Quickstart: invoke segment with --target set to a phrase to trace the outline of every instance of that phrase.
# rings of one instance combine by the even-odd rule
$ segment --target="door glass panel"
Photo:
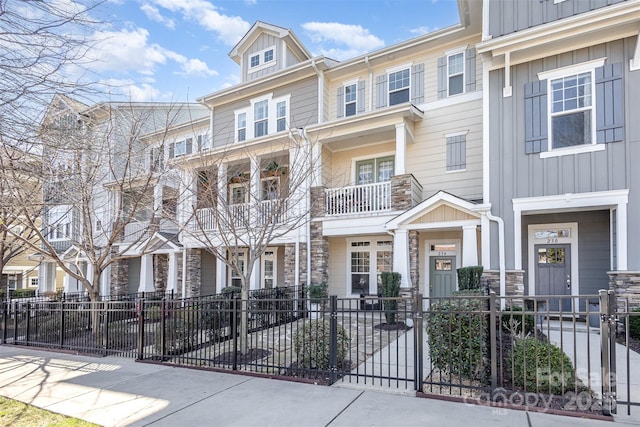
[[[351,271],[352,293],[360,293],[369,294],[369,288],[370,256],[369,252],[351,252]]]
[[[376,260],[377,280],[378,288],[380,291],[382,285],[381,280],[381,272],[392,272],[392,251],[377,251],[376,256]]]
[[[547,262],[547,250],[544,248],[539,248],[538,251],[538,264],[546,264]]]
[[[435,270],[438,271],[451,271],[452,269],[452,264],[450,259],[436,259],[435,262]]]
[[[547,262],[550,264],[565,264],[565,249],[563,248],[548,248],[547,251]]]
[[[357,185],[363,185],[373,183],[373,177],[374,179],[373,171],[374,167],[373,162],[361,162],[363,163],[358,163],[357,168]]]
[[[378,182],[385,182],[390,181],[394,173],[394,161],[392,158],[387,160],[383,160],[378,162]]]
[[[265,260],[264,263],[264,287],[267,288],[271,288],[273,287],[274,275],[274,265],[273,260]]]

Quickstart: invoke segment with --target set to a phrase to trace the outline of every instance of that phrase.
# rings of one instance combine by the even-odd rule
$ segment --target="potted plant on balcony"
[[[229,176],[229,183],[235,184],[238,183],[243,183],[248,181],[249,179],[249,174],[245,172],[237,171],[236,171]]]
[[[328,297],[327,284],[323,282],[319,284],[310,284],[307,288],[309,317],[312,319],[315,319],[319,317],[323,309],[325,304]]]
[[[285,167],[281,167],[275,160],[269,163],[265,168],[263,173],[265,177],[270,177],[284,175],[286,174],[287,170]]]

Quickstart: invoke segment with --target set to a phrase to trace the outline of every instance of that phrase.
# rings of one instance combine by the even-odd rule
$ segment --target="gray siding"
[[[287,94],[291,94],[290,103],[290,127],[301,127],[316,123],[318,115],[318,85],[316,76],[310,78],[291,83],[286,86],[272,90],[273,98],[277,98]],[[235,120],[234,111],[240,109],[250,107],[250,98],[235,102],[235,103],[214,107],[214,120],[212,136],[213,140],[213,146],[221,146],[235,141]],[[252,123],[247,123],[247,127],[252,126]],[[263,94],[259,94],[254,97],[260,97]]]
[[[579,289],[581,294],[597,294],[599,289],[608,289],[608,277],[607,273],[610,269],[610,215],[608,210],[601,211],[581,212],[572,213],[525,216],[522,222],[523,266],[527,265],[528,254],[527,233],[528,225],[535,224],[577,222],[579,234],[578,246],[579,266]],[[525,284],[529,281],[525,275]]]
[[[279,38],[268,34],[262,33],[243,55],[243,65],[244,63],[243,75],[247,77],[245,81],[249,81],[261,78],[265,76],[273,73],[283,68],[281,61],[282,56],[280,50],[282,46]],[[274,52],[275,64],[269,67],[263,68],[255,72],[247,73],[249,69],[250,57],[255,53],[272,46],[274,47]]]
[[[536,73],[599,58],[606,57],[606,64],[621,63],[623,72],[623,90],[625,94],[640,93],[640,72],[629,72],[628,66],[637,38],[632,37],[534,61],[512,67],[513,97],[503,98],[502,93],[504,78],[502,70],[490,73],[490,148],[489,152],[491,196],[492,210],[505,220],[507,248],[507,267],[513,268],[513,230],[513,212],[511,199],[565,194],[629,189],[628,222],[628,236],[640,236],[640,224],[634,218],[640,217],[640,172],[632,159],[640,159],[640,121],[634,118],[634,112],[640,111],[640,97],[624,96],[624,127],[622,141],[607,143],[604,151],[561,156],[542,159],[539,154],[525,154],[525,84],[538,80]],[[640,270],[640,239],[628,238],[628,270]],[[492,252],[492,266],[497,265],[497,249]],[[494,230],[492,238],[498,238]]]
[[[134,293],[138,292],[140,281],[141,260],[140,256],[135,258],[130,258],[128,261],[129,264],[128,269],[128,293]]]
[[[216,257],[206,250],[202,250],[201,284],[200,295],[212,295],[217,293],[216,288]],[[221,284],[218,288],[220,289],[226,284]]]
[[[568,0],[555,4],[553,0],[489,0],[489,30],[493,38],[558,20],[627,0]]]

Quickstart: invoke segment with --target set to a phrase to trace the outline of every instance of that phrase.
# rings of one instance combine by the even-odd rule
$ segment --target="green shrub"
[[[567,390],[573,389],[575,382],[575,372],[570,358],[558,347],[552,344],[541,341],[533,337],[526,338],[517,340],[509,358],[514,384],[519,387],[524,388],[529,392],[548,393],[562,396]]]
[[[327,320],[313,320],[306,324],[295,333],[293,342],[299,368],[327,370],[330,368],[329,362],[330,350],[330,322]],[[337,365],[341,367],[349,355],[349,338],[345,330],[342,326],[338,325],[337,330]]]
[[[223,288],[222,287],[221,293],[226,296],[239,295],[241,294],[242,288],[238,286],[227,286]]]
[[[502,327],[503,330],[519,334],[524,331],[525,335],[532,334],[535,329],[535,318],[533,314],[524,314],[522,308],[514,306],[506,309],[501,313]]]
[[[397,298],[400,294],[400,287],[401,277],[400,273],[394,272],[381,272],[381,286],[382,296],[386,298]],[[384,307],[384,311],[387,324],[391,325],[396,323],[396,318],[398,303],[398,299],[393,299],[383,301]]]
[[[484,307],[485,300],[476,298],[461,298],[441,301],[431,304],[426,321],[426,330],[428,337],[429,349],[432,362],[439,369],[473,379],[483,379],[484,369],[487,356],[487,347],[485,341],[487,334],[488,323],[485,314],[481,313]]]
[[[313,303],[320,303],[324,301],[328,296],[328,286],[325,282],[318,284],[310,284],[307,288],[309,300]]]
[[[469,267],[464,267],[457,269],[457,274],[459,290],[469,290],[480,289],[481,285],[481,277],[483,273],[483,266],[471,266]]]
[[[640,314],[635,314],[637,315],[630,315],[629,318],[629,326],[630,336],[637,339],[640,339]],[[633,313],[640,313],[640,308],[636,308],[630,311]]]
[[[155,304],[151,306],[145,304],[145,312],[144,314],[145,322],[159,322],[162,314],[161,306],[157,304]]]

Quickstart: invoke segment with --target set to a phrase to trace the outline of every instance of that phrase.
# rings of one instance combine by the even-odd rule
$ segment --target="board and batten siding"
[[[249,81],[261,78],[283,68],[283,64],[281,64],[281,50],[283,45],[278,37],[269,34],[263,33],[256,40],[247,50],[243,55],[243,75],[247,77],[245,81]],[[275,64],[271,66],[260,69],[254,72],[250,72],[250,57],[257,52],[259,52],[273,46],[274,48],[274,54]],[[261,56],[261,62],[263,59]]]
[[[423,120],[416,122],[414,132],[416,142],[407,144],[407,171],[413,175],[423,187],[423,200],[441,190],[449,192],[459,197],[471,200],[482,199],[482,100],[475,100],[425,112]],[[446,157],[447,151],[446,139],[445,135],[459,132],[466,132],[466,168],[461,171],[446,172],[447,161]]]
[[[504,218],[507,242],[513,242],[513,213],[512,198],[522,198],[559,195],[569,193],[583,193],[629,189],[628,220],[628,236],[640,236],[640,222],[633,219],[640,217],[640,168],[634,167],[634,159],[640,159],[640,121],[635,118],[636,112],[640,110],[640,97],[629,94],[640,93],[640,72],[630,72],[628,64],[636,45],[636,37],[630,37],[514,66],[511,73],[513,97],[503,97],[502,92],[504,81],[503,70],[492,71],[489,78],[490,90],[490,126],[489,171],[493,212]],[[605,66],[621,63],[624,100],[624,124],[621,141],[606,143],[604,150],[599,151],[542,158],[539,153],[525,154],[525,85],[538,80],[537,73],[606,57]],[[640,239],[628,239],[628,270],[640,270]],[[513,266],[513,252],[507,247],[507,264]]]
[[[579,14],[628,0],[567,0],[557,3],[552,0],[489,0],[489,33],[494,38],[573,16]]]
[[[317,77],[311,77],[306,79],[297,81],[269,92],[257,95],[247,99],[214,107],[214,119],[212,136],[213,140],[213,146],[217,147],[225,145],[235,141],[236,137],[235,132],[235,116],[234,111],[245,108],[250,108],[251,104],[251,99],[260,97],[268,93],[272,93],[274,99],[285,95],[290,94],[289,117],[290,122],[289,125],[292,128],[302,127],[317,123],[318,113],[318,92]],[[247,127],[252,126],[252,123],[247,122]]]

